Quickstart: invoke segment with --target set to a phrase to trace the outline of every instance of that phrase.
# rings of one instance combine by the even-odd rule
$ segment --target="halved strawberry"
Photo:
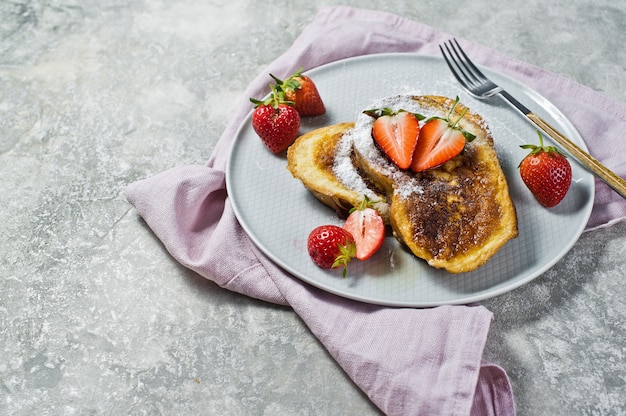
[[[444,163],[458,155],[463,151],[466,143],[473,140],[475,136],[457,126],[459,122],[464,116],[467,111],[467,109],[453,122],[449,119],[453,112],[459,101],[458,96],[450,111],[447,118],[433,117],[427,120],[421,128],[413,156],[411,165],[411,169],[416,172],[421,172],[428,169],[436,167]]]
[[[372,257],[375,252],[382,246],[385,236],[385,227],[384,222],[378,211],[368,206],[370,201],[366,197],[360,207],[353,209],[342,227],[353,236],[356,247],[356,257],[360,260],[366,260]]]
[[[412,160],[420,129],[418,119],[418,115],[402,110],[396,112],[389,108],[381,108],[383,109],[366,110],[364,113],[376,118],[372,130],[372,135],[375,141],[389,158],[401,169],[408,169],[411,165]]]

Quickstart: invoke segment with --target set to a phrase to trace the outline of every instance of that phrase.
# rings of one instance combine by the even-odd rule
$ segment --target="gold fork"
[[[517,110],[533,124],[547,134],[568,152],[577,159],[593,173],[602,180],[626,200],[626,181],[613,172],[562,134],[539,116],[527,108],[513,97],[509,93],[489,79],[477,68],[467,56],[456,40],[453,39],[439,46],[444,58],[453,74],[466,91],[472,96],[478,99],[486,99],[498,95]]]

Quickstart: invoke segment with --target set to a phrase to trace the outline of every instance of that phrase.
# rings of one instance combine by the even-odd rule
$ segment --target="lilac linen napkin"
[[[287,51],[272,63],[252,83],[243,95],[230,121],[206,166],[181,166],[129,185],[126,191],[127,198],[178,262],[227,289],[269,302],[291,306],[350,377],[382,411],[389,415],[433,414],[462,415],[514,415],[515,407],[508,375],[499,367],[481,359],[493,314],[482,306],[445,306],[429,309],[389,308],[347,300],[314,288],[287,274],[264,256],[240,227],[233,212],[225,186],[225,168],[229,150],[238,127],[251,109],[248,98],[266,94],[268,72],[285,76],[301,66],[307,69],[346,57],[383,52],[412,52],[438,54],[437,44],[452,37],[419,23],[386,13],[343,7],[322,10]],[[531,66],[509,59],[478,45],[462,43],[479,62],[509,74],[541,92],[575,122],[577,127],[597,157],[623,176],[626,168],[610,138],[626,128],[625,109],[588,89]],[[626,217],[626,205],[599,184],[596,204],[588,227],[599,227]],[[605,127],[601,130],[593,128],[599,123]]]

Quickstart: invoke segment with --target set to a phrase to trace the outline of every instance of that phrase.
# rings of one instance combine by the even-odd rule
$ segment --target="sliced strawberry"
[[[451,128],[446,120],[440,119],[430,119],[421,129],[415,150],[411,167],[413,171],[420,172],[440,165],[451,159],[461,153],[464,148],[466,140],[461,131]]]
[[[459,155],[464,149],[466,142],[474,139],[474,135],[459,128],[457,124],[463,117],[467,111],[466,109],[453,123],[449,118],[458,103],[458,96],[455,102],[449,113],[447,118],[433,117],[427,120],[420,130],[419,135],[412,159],[411,169],[416,172],[421,172],[428,169],[436,167]]]
[[[403,110],[396,112],[387,108],[383,109],[371,110],[365,111],[365,113],[376,118],[372,130],[372,135],[375,141],[387,156],[401,169],[405,169],[410,168],[420,129],[418,119],[416,115]]]
[[[349,232],[353,236],[356,247],[356,257],[360,260],[366,260],[372,257],[375,252],[382,246],[385,236],[385,227],[384,222],[378,211],[368,206],[369,201],[366,197],[362,205],[352,211],[344,223],[343,228]]]

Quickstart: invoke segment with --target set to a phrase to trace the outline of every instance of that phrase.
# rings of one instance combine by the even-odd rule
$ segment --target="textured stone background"
[[[375,414],[379,412],[348,379],[292,311],[227,292],[176,264],[125,200],[122,191],[127,184],[177,165],[205,162],[225,126],[230,109],[251,80],[290,45],[321,7],[340,4],[390,11],[499,50],[509,55],[575,80],[626,104],[626,4],[610,0],[500,1],[476,0],[472,2],[412,0],[390,2],[370,1],[243,1],[12,0],[0,2],[0,227],[0,414],[223,414],[288,415]],[[626,415],[626,284],[626,223],[584,234],[568,255],[540,278],[513,292],[483,303],[496,314],[485,356],[507,369],[514,385],[519,415],[555,414]]]

